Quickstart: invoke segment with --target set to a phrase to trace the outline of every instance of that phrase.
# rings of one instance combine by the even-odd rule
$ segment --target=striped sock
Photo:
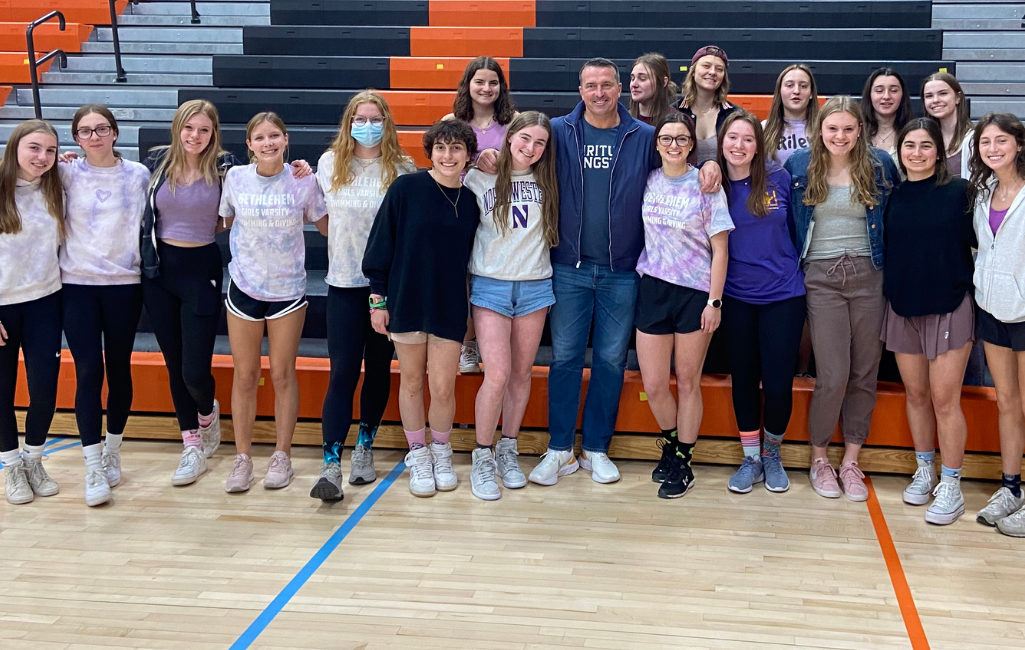
[[[760,431],[755,431],[753,432],[740,432],[740,438],[742,443],[743,451],[745,457],[758,458],[761,452],[761,446]]]
[[[784,437],[784,434],[773,434],[766,430],[764,433],[764,453],[771,455],[779,455],[781,443]]]

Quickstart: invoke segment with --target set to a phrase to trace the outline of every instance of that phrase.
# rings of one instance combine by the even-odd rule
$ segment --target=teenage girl
[[[794,64],[785,68],[778,76],[768,119],[762,123],[765,136],[765,148],[776,163],[782,166],[794,151],[808,146],[809,138],[808,128],[816,123],[819,107],[816,82],[810,68],[804,64]]]
[[[256,114],[247,124],[246,141],[252,164],[231,168],[225,178],[218,212],[231,232],[230,247],[232,258],[228,268],[230,278],[226,302],[229,337],[233,360],[232,415],[237,453],[232,470],[225,484],[228,492],[246,492],[253,480],[251,446],[261,368],[261,348],[265,327],[269,343],[270,373],[275,395],[276,447],[263,482],[265,488],[285,488],[294,477],[289,454],[297,416],[299,396],[295,365],[307,304],[303,224],[320,220],[328,211],[314,177],[297,178],[292,168],[284,163],[289,139],[285,125],[275,113],[265,112]]]
[[[338,133],[329,150],[322,155],[318,164],[317,181],[326,199],[328,216],[317,222],[318,229],[328,237],[329,269],[326,279],[328,286],[327,311],[328,350],[331,363],[331,376],[323,407],[322,425],[324,462],[320,477],[311,491],[311,497],[336,501],[343,497],[340,463],[341,452],[352,421],[353,398],[363,368],[365,373],[360,395],[360,418],[357,442],[352,452],[349,483],[359,485],[376,481],[372,446],[390,395],[393,345],[387,337],[372,330],[368,308],[370,293],[369,282],[362,272],[362,261],[373,222],[387,189],[396,178],[415,171],[415,167],[400,147],[393,119],[384,98],[376,92],[366,91],[353,96],[343,114]]]
[[[542,113],[531,111],[519,115],[510,125],[506,142],[499,155],[497,176],[471,169],[466,175],[465,184],[476,196],[481,216],[470,262],[470,295],[481,351],[488,368],[475,402],[477,446],[472,455],[471,490],[476,497],[490,501],[500,497],[496,474],[506,488],[522,488],[528,482],[517,462],[517,437],[529,396],[533,365],[549,307],[555,302],[549,249],[558,244],[558,191],[549,119]],[[494,435],[502,416],[502,438],[494,448]]]
[[[1022,413],[1025,400],[1025,382],[1022,378],[1025,365],[1025,302],[1021,287],[1025,287],[1025,141],[1025,127],[1016,116],[1005,113],[990,113],[981,119],[975,131],[970,167],[974,207],[974,228],[979,242],[974,276],[975,298],[977,305],[976,336],[984,342],[986,358],[993,377],[997,399],[1002,466],[1002,484],[976,518],[979,522],[996,528],[1005,535],[1025,538],[1025,497],[1021,483],[1022,454],[1025,449],[1025,418]]]
[[[939,121],[943,135],[948,168],[953,176],[967,179],[970,175],[969,164],[973,156],[972,151],[974,132],[967,101],[960,84],[954,76],[945,72],[937,72],[925,78],[920,91],[926,115]]]
[[[693,56],[682,87],[682,99],[679,109],[694,122],[698,140],[693,148],[696,155],[696,166],[700,168],[705,162],[716,160],[717,150],[717,135],[726,118],[737,108],[727,101],[729,89],[728,58],[724,50],[718,46],[710,45],[698,49]]]
[[[903,495],[904,502],[922,506],[935,496],[925,515],[926,522],[951,525],[965,510],[960,485],[961,468],[967,437],[967,427],[961,407],[961,387],[974,335],[974,313],[972,296],[973,248],[977,245],[969,206],[968,181],[952,177],[946,166],[942,137],[938,123],[929,117],[912,119],[898,134],[896,143],[900,166],[906,179],[894,188],[885,210],[885,257],[884,294],[889,302],[880,334],[888,350],[894,352],[906,395],[906,411],[915,447],[918,467]],[[937,435],[942,453],[941,477],[938,484],[934,464]]]
[[[729,260],[723,299],[723,321],[730,348],[733,405],[744,453],[743,463],[727,484],[732,492],[747,493],[760,481],[771,492],[783,492],[790,488],[780,457],[780,446],[790,421],[794,372],[806,316],[804,279],[789,227],[790,175],[778,166],[767,164],[766,148],[758,119],[743,110],[729,116],[720,133],[719,160],[727,179],[724,188],[735,229],[729,236]]]
[[[657,493],[660,498],[682,498],[695,483],[691,463],[703,413],[700,383],[704,359],[714,331],[718,328],[728,259],[727,233],[733,228],[724,192],[702,193],[697,169],[686,163],[696,140],[695,127],[686,114],[669,114],[656,128],[655,144],[663,165],[649,174],[642,211],[645,245],[636,266],[640,278],[635,319],[638,360],[649,405],[662,431],[662,459],[651,477],[662,484]],[[678,404],[670,389],[670,360],[675,358]]]
[[[496,60],[485,55],[472,60],[467,66],[458,87],[452,113],[445,116],[444,120],[456,119],[470,126],[477,139],[477,152],[490,148],[500,150],[509,124],[518,113],[510,96],[504,72]],[[473,321],[471,317],[467,322],[467,330],[461,351],[459,365],[461,373],[479,373],[481,361]],[[476,162],[476,154],[470,162]]]
[[[629,111],[631,116],[647,124],[658,124],[666,114],[680,112],[674,105],[677,101],[678,89],[675,83],[671,80],[668,62],[664,56],[658,53],[647,53],[634,60],[630,75],[630,98]]]
[[[460,121],[444,120],[435,123],[423,136],[425,152],[433,169],[398,177],[389,187],[371,230],[362,266],[371,288],[370,316],[374,328],[380,335],[389,335],[395,344],[400,370],[399,409],[409,449],[405,462],[410,471],[410,491],[414,496],[426,497],[456,488],[457,478],[452,467],[450,436],[455,413],[454,387],[468,311],[465,294],[467,267],[481,215],[472,192],[463,192],[462,174],[476,151],[476,138],[470,127]],[[431,441],[428,446],[424,414],[424,374],[429,382]]]
[[[64,333],[75,364],[76,378],[75,412],[86,465],[85,496],[87,505],[94,506],[111,500],[111,489],[121,481],[120,445],[133,397],[131,357],[142,306],[139,234],[146,203],[150,172],[140,163],[124,160],[114,148],[118,135],[117,121],[105,106],[94,104],[81,107],[72,118],[72,135],[86,155],[59,166],[66,197],[67,234],[60,252]],[[106,439],[101,448],[103,405],[101,395],[105,375],[108,389]]]
[[[810,147],[792,154],[784,168],[792,175],[790,213],[795,225],[797,249],[803,262],[808,317],[816,363],[817,376],[809,414],[809,430],[812,446],[811,484],[818,495],[831,498],[842,496],[835,474],[826,454],[839,418],[845,441],[845,451],[839,474],[844,493],[852,501],[865,501],[869,494],[857,462],[860,450],[868,436],[876,398],[876,385],[881,353],[880,331],[886,306],[883,294],[883,217],[890,191],[900,175],[887,153],[869,146],[859,105],[847,95],[833,96],[821,109]]]
[[[48,476],[42,464],[43,448],[55,410],[61,355],[61,278],[58,257],[58,247],[64,235],[64,197],[60,177],[55,165],[58,148],[57,132],[50,124],[39,120],[29,120],[18,125],[9,137],[0,166],[0,337],[0,464],[4,468],[6,500],[14,505],[30,503],[36,496],[51,496],[59,493],[59,485]],[[30,402],[26,418],[24,448],[20,453],[14,405],[20,350],[24,355]]]
[[[862,91],[861,109],[866,121],[866,131],[871,145],[887,153],[896,161],[897,155],[896,139],[898,134],[913,116],[909,95],[902,76],[891,68],[886,67],[875,70],[868,78]]]

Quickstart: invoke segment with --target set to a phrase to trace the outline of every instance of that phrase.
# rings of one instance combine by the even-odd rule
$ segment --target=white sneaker
[[[481,372],[481,360],[476,341],[467,341],[463,343],[459,360],[459,370],[461,374],[476,374]]]
[[[221,442],[221,428],[219,402],[214,399],[213,413],[214,420],[208,428],[200,427],[199,431],[202,439],[202,452],[205,458],[211,458],[218,448]]]
[[[55,495],[59,493],[59,486],[47,473],[40,458],[31,459],[25,458],[23,460],[28,478],[29,484],[34,494],[40,496],[47,497]]]
[[[3,470],[5,478],[5,486],[6,500],[13,505],[18,505],[30,503],[34,500],[34,494],[28,480],[28,475],[23,461],[15,464],[13,463],[5,466]]]
[[[408,451],[404,461],[409,470],[410,478],[410,492],[416,497],[427,497],[434,496],[436,492],[435,476],[433,467],[431,450],[425,447]]]
[[[496,474],[497,464],[490,448],[477,448],[472,452],[471,489],[473,495],[483,500],[497,500],[502,496],[496,480]]]
[[[192,484],[203,474],[207,471],[206,459],[202,450],[196,447],[186,447],[182,453],[179,466],[174,473],[172,480],[172,485],[177,486],[182,486]]]
[[[432,441],[429,450],[433,460],[434,482],[438,491],[449,491],[454,490],[457,486],[458,480],[455,472],[453,468],[451,458],[453,453],[452,448],[450,443],[439,443]]]
[[[903,501],[911,505],[923,505],[928,503],[932,494],[938,483],[938,481],[933,463],[924,462],[919,460],[917,469],[912,478],[911,482],[903,493]]]
[[[97,471],[95,470],[86,473],[85,482],[85,500],[88,506],[97,506],[106,503],[111,500],[112,495],[104,470]]]
[[[614,463],[609,459],[606,453],[600,452],[591,452],[584,450],[580,460],[580,466],[586,471],[591,471],[593,480],[598,483],[606,484],[619,481],[621,477],[618,469]]]
[[[1005,535],[1018,538],[1025,538],[1025,506],[1017,511],[1001,519],[997,523],[997,527],[1000,532]]]
[[[555,485],[560,477],[574,473],[580,466],[572,450],[558,451],[549,449],[541,457],[541,461],[530,473],[529,480],[534,483],[547,486]]]
[[[103,471],[108,487],[115,487],[121,482],[121,462],[120,451],[109,451],[104,448],[101,459]]]
[[[977,515],[977,521],[985,525],[996,526],[997,522],[1020,509],[1025,503],[1025,492],[1023,492],[1021,497],[1015,497],[1011,491],[1007,488],[1002,486],[990,498],[986,507],[979,511]]]
[[[951,477],[945,477],[939,482],[932,494],[936,497],[925,513],[925,521],[937,525],[948,525],[954,523],[965,511],[965,503],[960,487],[959,479]]]
[[[497,475],[502,481],[503,486],[510,489],[517,489],[526,486],[527,479],[518,464],[517,458],[518,454],[517,440],[512,438],[501,438],[495,447],[495,454],[497,466]]]

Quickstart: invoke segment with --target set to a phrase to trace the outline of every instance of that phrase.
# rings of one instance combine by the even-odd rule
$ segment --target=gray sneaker
[[[919,460],[917,469],[912,478],[911,482],[903,493],[903,501],[911,505],[923,505],[929,502],[931,496],[938,483],[933,463],[924,462]]]
[[[1010,515],[1001,519],[997,523],[997,527],[1000,532],[1005,535],[1020,538],[1025,537],[1025,506]]]
[[[788,477],[782,465],[781,459],[778,452],[763,453],[761,458],[764,474],[764,484],[767,490],[778,493],[789,491],[790,483]]]
[[[59,486],[46,472],[42,462],[42,458],[30,459],[24,458],[25,467],[29,483],[33,493],[39,496],[46,497],[55,495],[59,493]]]
[[[745,456],[740,467],[731,478],[728,483],[728,489],[733,492],[738,493],[749,493],[752,489],[754,484],[763,481],[765,477],[761,458],[755,457]]]
[[[472,454],[471,487],[473,495],[483,500],[497,500],[502,496],[496,480],[497,464],[491,449],[487,448],[476,448]]]
[[[342,482],[342,473],[339,464],[335,463],[325,463],[322,468],[319,479],[310,492],[310,496],[325,501],[339,501],[343,499]]]
[[[992,495],[986,507],[979,511],[977,515],[977,521],[985,525],[992,526],[996,526],[998,521],[1018,511],[1025,503],[1025,491],[1021,497],[1015,497],[1011,491],[1007,488],[1003,486]]]
[[[516,489],[526,486],[527,479],[518,464],[517,456],[518,456],[517,440],[513,438],[502,438],[497,444],[495,450],[498,477],[502,479],[502,483],[505,488]]]
[[[939,482],[932,493],[936,497],[925,513],[925,521],[937,525],[948,525],[954,523],[965,511],[965,503],[958,478],[946,477]]]
[[[376,473],[374,465],[373,451],[361,445],[357,445],[352,451],[351,458],[350,476],[348,482],[354,485],[360,485],[372,483],[376,480]]]
[[[5,478],[5,488],[6,500],[13,505],[19,505],[29,503],[33,501],[34,495],[29,482],[24,462],[19,462],[6,465],[3,471]]]

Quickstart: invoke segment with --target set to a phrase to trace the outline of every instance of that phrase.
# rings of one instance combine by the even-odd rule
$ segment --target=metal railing
[[[116,0],[108,0],[110,15],[114,56],[115,60],[116,72],[115,82],[120,83],[126,83],[127,79],[125,71],[123,67],[121,55],[117,17]],[[133,4],[137,4],[136,0]]]
[[[37,60],[33,34],[34,28],[54,18],[58,18],[59,30],[64,32],[66,25],[65,17],[61,12],[54,10],[29,24],[26,31],[28,61],[30,70],[34,109],[36,119],[42,119],[42,110],[39,92],[39,84],[37,67],[58,56],[60,68],[67,68],[67,57],[63,50],[55,49]]]
[[[190,0],[191,8],[191,24],[200,24],[201,20],[200,15],[197,9],[197,4],[196,0]]]

